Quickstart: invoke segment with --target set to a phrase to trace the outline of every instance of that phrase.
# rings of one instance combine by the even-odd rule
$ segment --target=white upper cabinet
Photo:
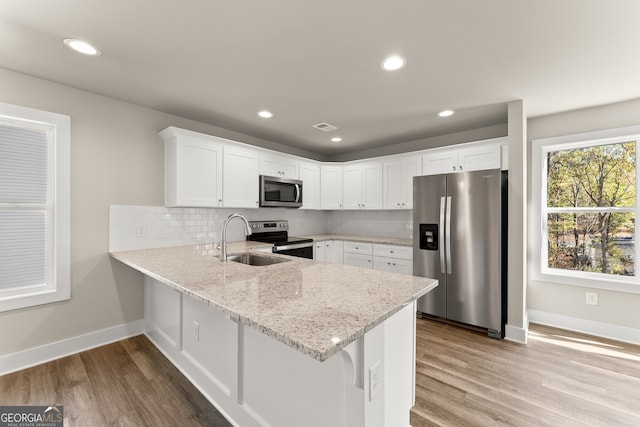
[[[202,136],[170,127],[160,133],[165,143],[165,207],[217,207],[222,206],[222,167],[223,146],[221,141],[217,141],[215,137]]]
[[[320,172],[320,167],[318,164],[309,162],[299,162],[299,178],[303,183],[303,205],[301,209],[320,209],[320,185],[321,181]]]
[[[165,144],[165,205],[169,207],[213,207],[258,208],[259,200],[259,175],[303,180],[303,209],[337,210],[342,209],[360,210],[365,209],[412,209],[413,177],[421,175],[429,175],[501,168],[507,170],[508,150],[506,137],[420,151],[415,153],[343,163],[321,163],[306,159],[256,147],[218,137],[177,128],[171,126],[159,133]]]
[[[365,163],[362,165],[363,177],[363,208],[368,209],[382,209],[382,162],[380,161]]]
[[[499,142],[500,138],[493,143],[479,144],[475,146],[467,144],[463,147],[457,147],[428,150],[423,155],[423,175],[431,175],[480,170],[497,169],[501,169],[501,147]]]
[[[422,159],[420,155],[414,155],[406,157],[383,161],[383,209],[412,209],[413,195],[413,177],[422,175]]]
[[[342,165],[321,165],[321,209],[332,210],[342,209],[343,199],[343,169]],[[303,185],[303,201],[304,199],[304,183]]]
[[[458,153],[458,171],[469,171],[495,169],[501,169],[501,151],[500,146],[496,144],[483,147],[461,149]]]
[[[343,179],[343,209],[382,209],[382,162],[367,162],[363,163],[348,164],[344,166]]]
[[[259,198],[259,156],[258,151],[246,148],[240,145],[229,144],[225,144],[223,160],[224,164],[223,171],[223,207],[250,208],[258,208]]]
[[[363,204],[362,185],[363,187],[362,166],[359,164],[351,164],[349,165],[345,165],[343,169],[343,209],[361,209]]]
[[[286,156],[282,156],[270,153],[260,153],[260,174],[270,176],[294,179],[299,179],[299,161],[293,158]]]
[[[423,175],[432,175],[450,173],[456,172],[458,164],[458,154],[457,150],[449,149],[447,150],[443,150],[427,152],[423,155]]]

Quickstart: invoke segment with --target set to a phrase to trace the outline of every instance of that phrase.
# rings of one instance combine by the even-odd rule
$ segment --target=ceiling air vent
[[[332,131],[337,129],[337,127],[324,122],[323,122],[315,125],[313,125],[313,127],[319,130],[327,132]]]

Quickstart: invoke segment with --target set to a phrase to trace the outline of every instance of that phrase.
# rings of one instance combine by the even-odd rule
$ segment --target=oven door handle
[[[310,243],[306,243],[294,244],[282,246],[274,246],[273,248],[273,252],[276,253],[284,250],[303,249],[301,248],[313,247],[313,243],[312,242]]]

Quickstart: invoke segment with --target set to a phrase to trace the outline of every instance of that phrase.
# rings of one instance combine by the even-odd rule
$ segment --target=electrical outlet
[[[136,236],[139,237],[146,237],[146,227],[144,226],[137,226],[136,229]]]
[[[593,305],[597,306],[598,304],[598,294],[593,292],[587,292],[586,295],[586,304],[589,305]]]
[[[199,342],[199,323],[196,321],[194,321],[193,324],[193,332],[194,338],[196,342]]]
[[[382,365],[381,361],[379,361],[369,369],[369,401],[372,401],[376,396],[380,394],[383,388],[383,374]]]

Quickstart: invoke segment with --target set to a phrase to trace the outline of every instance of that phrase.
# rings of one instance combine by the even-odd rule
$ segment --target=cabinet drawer
[[[375,244],[373,247],[373,254],[376,256],[380,256],[394,258],[404,259],[408,260],[412,260],[413,252],[413,248],[408,246],[385,245],[381,244]]]
[[[366,243],[356,242],[344,241],[344,253],[351,253],[371,255],[373,254],[373,245],[370,243]]]
[[[345,253],[344,256],[343,261],[345,265],[349,265],[357,267],[370,269],[373,268],[372,256],[371,255],[355,253]]]

